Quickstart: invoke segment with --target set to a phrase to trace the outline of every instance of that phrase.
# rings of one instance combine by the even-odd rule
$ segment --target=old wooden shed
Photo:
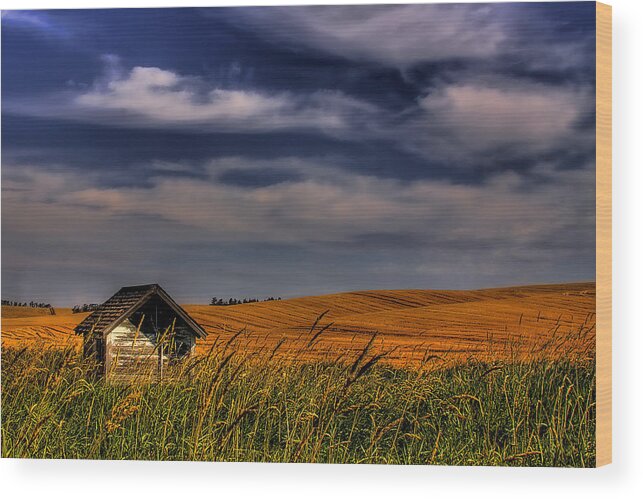
[[[140,377],[162,378],[169,364],[192,355],[197,339],[207,336],[205,330],[157,284],[151,284],[122,288],[79,324],[75,329],[76,333],[83,336],[83,352],[85,357],[94,357],[98,364],[99,373],[111,379],[122,380]]]

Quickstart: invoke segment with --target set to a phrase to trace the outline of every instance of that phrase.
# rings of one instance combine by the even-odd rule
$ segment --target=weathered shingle
[[[76,334],[84,335],[93,331],[96,334],[107,334],[119,323],[133,313],[151,298],[157,296],[167,303],[194,331],[197,336],[204,337],[207,333],[157,284],[151,284],[138,286],[123,287],[96,310],[81,322],[75,329]]]

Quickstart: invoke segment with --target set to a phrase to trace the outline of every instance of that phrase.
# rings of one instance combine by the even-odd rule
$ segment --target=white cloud
[[[72,112],[91,120],[106,121],[113,120],[139,127],[192,127],[206,131],[272,131],[296,129],[312,129],[330,133],[338,133],[349,128],[356,118],[375,113],[376,109],[372,106],[335,91],[318,91],[307,94],[296,94],[287,92],[275,93],[213,87],[207,88],[205,84],[197,79],[154,67],[135,67],[121,78],[113,71],[107,81],[100,80],[91,90],[75,95],[71,102]]]
[[[141,128],[187,128],[195,132],[229,132],[256,133],[286,131],[315,131],[342,139],[349,131],[364,133],[379,111],[375,106],[333,90],[319,90],[308,93],[280,92],[266,92],[258,90],[224,88],[203,81],[197,77],[181,75],[175,72],[155,67],[134,67],[127,72],[122,69],[117,57],[108,55],[103,57],[106,64],[105,74],[96,80],[89,90],[75,89],[30,99],[15,98],[2,105],[5,111],[18,114],[51,117],[93,123]]]
[[[544,153],[565,146],[572,148],[584,143],[578,150],[588,147],[593,136],[580,130],[576,126],[592,108],[593,96],[589,88],[519,83],[506,80],[473,82],[463,81],[437,87],[418,101],[418,109],[409,114],[409,118],[393,133],[404,147],[434,159],[469,165],[476,162],[480,164],[494,160],[493,152],[501,150],[505,160],[515,157]]]
[[[65,39],[70,37],[71,33],[68,27],[55,21],[52,16],[43,11],[1,10],[2,29],[13,28],[31,30],[35,30],[48,37],[60,38]]]
[[[572,91],[557,88],[551,89],[541,86],[502,89],[468,84],[447,86],[420,100],[420,106],[427,114],[427,124],[430,129],[432,119],[449,130],[459,142],[475,142],[473,147],[479,150],[509,143],[522,144],[529,142],[540,144],[549,143],[563,133],[567,132],[579,115],[579,97]]]
[[[12,100],[5,103],[5,111],[23,114],[52,117],[125,127],[169,129],[185,129],[201,133],[254,133],[311,131],[335,138],[354,141],[384,140],[402,149],[454,168],[477,168],[495,162],[498,150],[505,162],[535,154],[541,154],[561,149],[592,150],[593,138],[592,130],[581,130],[575,125],[587,117],[593,106],[593,85],[545,85],[503,77],[463,78],[437,84],[404,111],[394,113],[336,91],[325,90],[303,93],[224,88],[194,77],[155,67],[135,67],[125,72],[115,56],[104,56],[107,71],[88,89],[72,91],[42,99]]]
[[[244,10],[239,13],[245,22],[249,22],[259,33],[284,42],[306,45],[350,59],[378,62],[403,68],[419,62],[434,61],[456,58],[480,58],[495,55],[505,36],[497,15],[490,6],[461,4],[441,5],[428,5],[346,6],[280,7]]]
[[[51,24],[42,17],[42,16],[32,12],[26,11],[21,11],[3,10],[1,13],[2,22],[9,24],[27,25],[43,29],[47,29],[51,27]]]

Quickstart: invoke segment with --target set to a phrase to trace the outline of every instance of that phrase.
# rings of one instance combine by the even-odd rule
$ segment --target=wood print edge
[[[611,343],[612,325],[612,231],[611,223],[612,215],[612,51],[612,10],[611,6],[597,2],[596,7],[596,294],[596,324],[597,328],[596,343],[596,401],[597,415],[596,438],[596,466],[602,466],[612,462],[612,347]]]

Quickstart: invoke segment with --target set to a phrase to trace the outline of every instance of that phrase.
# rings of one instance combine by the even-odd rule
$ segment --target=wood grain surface
[[[612,60],[612,37],[611,6],[597,2],[596,7],[596,187],[596,261],[597,353],[597,433],[596,437],[597,451],[597,467],[610,463],[612,459],[612,351],[611,343],[612,325],[612,304],[611,275],[612,257],[611,253],[612,239],[611,219],[612,161],[611,136],[612,132],[612,110],[611,106],[612,84],[611,68]]]

